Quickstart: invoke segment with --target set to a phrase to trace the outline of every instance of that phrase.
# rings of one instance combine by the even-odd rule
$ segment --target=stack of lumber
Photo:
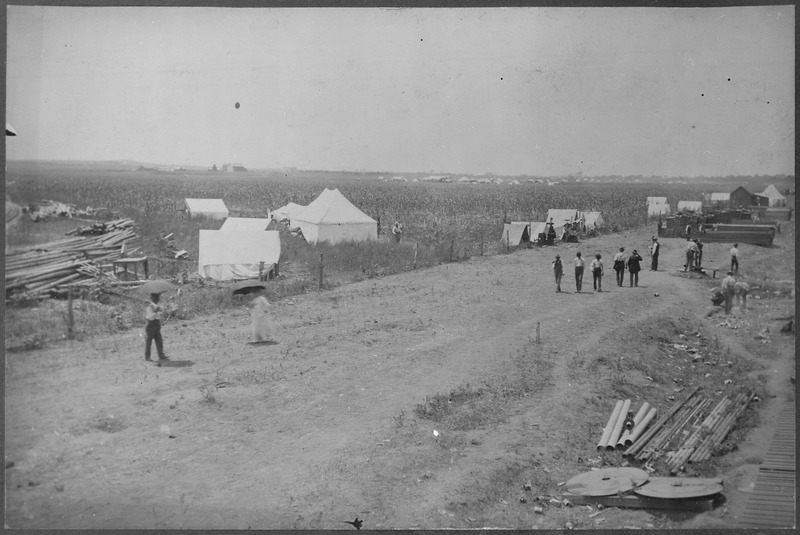
[[[134,221],[131,219],[117,219],[112,221],[95,223],[90,225],[74,229],[65,233],[67,235],[85,235],[90,234],[95,235],[104,234],[121,229],[129,229],[134,226]]]
[[[63,286],[81,283],[91,284],[101,280],[117,281],[113,275],[103,272],[100,267],[124,256],[123,245],[137,237],[132,229],[133,221],[128,219],[126,223],[120,223],[116,229],[106,234],[90,237],[75,237],[38,245],[28,250],[7,254],[5,258],[5,277],[6,299],[21,296],[29,298],[48,297],[50,290],[56,290]]]
[[[668,412],[666,416],[638,437],[624,452],[624,456],[646,462],[662,458],[666,460],[666,465],[672,475],[681,471],[687,463],[702,462],[707,461],[716,447],[720,445],[732,429],[755,395],[751,393],[741,393],[732,398],[724,397],[716,403],[710,398],[698,396],[699,388],[695,388],[683,401],[679,402]]]
[[[702,242],[707,243],[717,242],[744,243],[763,246],[772,246],[776,231],[775,227],[768,225],[762,225],[718,224],[713,226],[711,230],[699,235]]]

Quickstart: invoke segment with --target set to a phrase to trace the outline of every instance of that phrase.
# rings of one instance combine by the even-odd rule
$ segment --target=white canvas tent
[[[377,239],[377,222],[365,214],[344,197],[337,189],[326,189],[299,214],[292,219],[292,224],[299,226],[306,240],[312,244],[325,241],[333,244],[344,241],[361,241]]]
[[[718,193],[711,192],[709,200],[712,202],[730,202],[730,193],[726,193],[716,192]]]
[[[288,204],[273,211],[273,218],[279,221],[289,221],[291,226],[291,220],[305,210],[306,206],[301,205],[291,202],[288,203]]]
[[[653,204],[667,204],[667,197],[658,197],[651,196],[647,197],[647,203],[648,205]]]
[[[671,212],[671,208],[669,204],[652,203],[648,205],[648,212],[647,214],[649,218],[653,218],[661,216],[668,216]]]
[[[261,231],[270,230],[275,227],[275,222],[273,219],[265,218],[244,218],[228,217],[219,230],[226,231]]]
[[[206,230],[200,229],[199,237],[198,272],[202,277],[218,280],[246,279],[259,277],[260,262],[264,262],[264,269],[268,270],[273,264],[277,264],[280,258],[281,245],[278,231],[224,231]]]
[[[579,227],[583,225],[583,216],[580,211],[572,209],[550,209],[547,213],[545,223],[549,223],[552,218],[554,228],[556,232],[557,239],[561,239],[564,232],[565,223],[578,223]]]
[[[504,245],[518,246],[522,241],[527,231],[528,240],[535,240],[535,236],[530,233],[530,230],[532,223],[528,222],[513,222],[509,223],[505,223],[502,236],[501,237],[501,243]]]
[[[685,212],[702,213],[702,201],[678,201],[677,208],[677,212]]]
[[[786,197],[781,194],[774,185],[770,185],[761,193],[759,195],[769,198],[769,207],[781,207],[786,205]]]
[[[603,228],[605,225],[604,221],[602,217],[601,212],[583,212],[584,224],[584,230],[592,229]]]
[[[187,213],[191,216],[204,216],[216,219],[224,219],[228,217],[229,213],[222,199],[201,199],[185,198],[185,204]]]

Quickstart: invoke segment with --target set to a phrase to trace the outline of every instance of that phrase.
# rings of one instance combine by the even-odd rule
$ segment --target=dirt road
[[[279,345],[247,346],[249,315],[247,308],[188,321],[167,321],[163,330],[172,366],[159,368],[144,362],[142,333],[135,331],[6,356],[6,451],[7,525],[14,528],[334,529],[359,515],[366,529],[470,527],[562,528],[567,520],[579,527],[736,527],[734,508],[742,508],[747,495],[735,490],[756,472],[757,457],[767,451],[769,422],[794,395],[787,378],[793,371],[794,338],[772,334],[768,353],[754,354],[755,340],[703,316],[709,305],[707,282],[679,275],[684,245],[676,239],[663,241],[660,272],[642,271],[639,288],[616,287],[609,261],[619,246],[647,251],[651,230],[642,229],[548,249],[526,250],[372,280],[274,303]],[[558,484],[585,470],[615,400],[627,396],[668,409],[676,384],[654,375],[666,364],[650,361],[658,344],[684,332],[706,337],[746,364],[762,393],[760,435],[706,469],[731,478],[726,486],[727,510],[680,517],[625,510],[606,511],[602,526],[579,508],[553,509],[539,516],[519,500],[522,482],[533,481],[532,495],[560,493]],[[608,269],[601,294],[594,292],[588,273],[581,293],[575,293],[571,262],[577,249],[587,256],[601,251]],[[753,301],[749,311],[736,311],[736,317],[754,329],[795,306],[793,298]],[[744,247],[743,254],[784,256],[794,269],[793,234],[775,251]],[[422,416],[422,408],[450,396],[452,410],[438,422]],[[550,264],[557,251],[565,262],[564,293],[556,293]],[[726,262],[725,244],[707,244],[706,264]]]

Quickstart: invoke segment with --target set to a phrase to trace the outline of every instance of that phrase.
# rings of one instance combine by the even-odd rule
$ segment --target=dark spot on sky
[[[726,80],[730,82],[732,80],[729,78]]]
[[[704,95],[704,93],[701,93],[701,97],[705,96]]]
[[[767,104],[770,104],[769,100],[768,102],[767,100]]]
[[[423,40],[421,37],[420,41],[423,42]]]
[[[240,103],[238,102],[235,103],[235,108],[238,109],[240,108]]]
[[[503,77],[500,77],[501,82],[503,79]]]

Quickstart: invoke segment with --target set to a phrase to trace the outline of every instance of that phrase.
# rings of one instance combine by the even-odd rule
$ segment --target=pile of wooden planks
[[[133,229],[134,220],[119,220],[112,231],[101,235],[89,237],[74,237],[38,245],[28,250],[7,254],[5,258],[5,276],[6,300],[22,297],[29,298],[39,298],[49,296],[50,291],[77,284],[92,284],[102,280],[109,282],[117,280],[114,276],[101,270],[102,266],[125,256],[124,250],[128,243],[137,237]],[[129,255],[136,250],[127,250]]]

